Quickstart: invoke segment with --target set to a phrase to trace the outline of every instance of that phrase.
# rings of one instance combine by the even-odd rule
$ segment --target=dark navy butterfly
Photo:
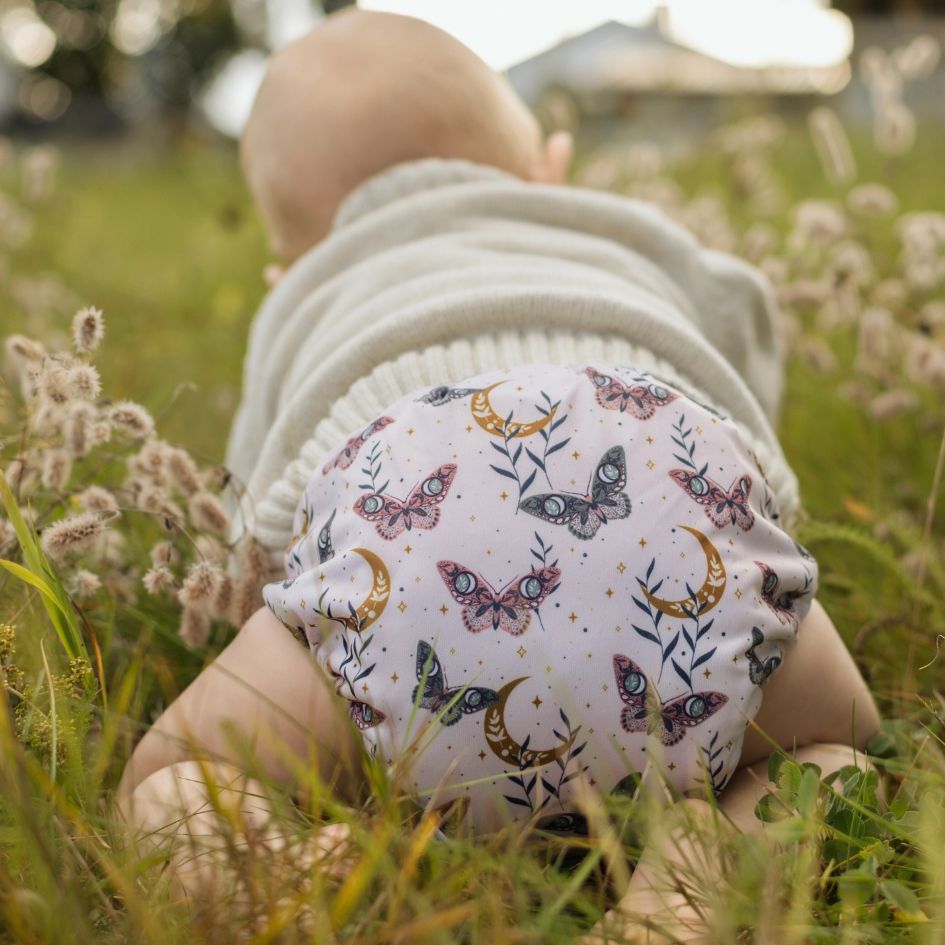
[[[752,627],[752,644],[744,655],[749,659],[749,674],[751,682],[757,685],[762,686],[783,661],[780,651],[775,655],[770,656],[763,660],[759,658],[755,652],[756,648],[762,645],[765,639],[761,630],[757,627]]]
[[[794,607],[794,602],[805,595],[806,590],[800,590],[780,591],[780,579],[776,572],[768,565],[759,561],[754,561],[762,573],[762,588],[761,595],[762,599],[774,613],[782,624],[790,625],[797,632],[799,624],[799,618]]]
[[[481,388],[469,388],[459,387],[453,388],[445,385],[441,385],[434,388],[420,398],[417,398],[417,402],[425,403],[436,407],[445,405],[451,401],[461,399],[481,391]]]
[[[626,460],[623,446],[614,446],[608,450],[597,464],[586,495],[562,492],[542,493],[525,498],[519,505],[520,509],[552,524],[567,526],[570,533],[581,540],[588,540],[594,537],[602,525],[613,519],[622,519],[628,517],[631,511],[631,500],[623,490],[626,484]]]
[[[420,690],[420,684],[414,687],[411,701],[419,706],[441,714],[439,720],[442,725],[449,726],[456,724],[464,715],[476,713],[499,701],[498,692],[485,687],[463,686],[449,688],[442,667],[434,649],[422,639],[418,643],[416,659],[416,671],[418,679],[423,685],[422,697],[417,701]],[[429,666],[424,682],[424,667],[429,659]]]

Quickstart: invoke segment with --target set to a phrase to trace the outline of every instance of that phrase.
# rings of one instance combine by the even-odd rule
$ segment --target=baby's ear
[[[541,158],[532,165],[529,176],[531,180],[539,183],[562,184],[566,182],[574,152],[574,142],[572,134],[567,131],[556,131],[550,135],[545,142]]]

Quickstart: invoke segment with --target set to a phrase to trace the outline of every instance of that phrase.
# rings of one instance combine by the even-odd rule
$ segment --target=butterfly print
[[[777,655],[773,655],[762,661],[755,653],[756,648],[764,643],[765,638],[761,630],[757,627],[752,627],[752,643],[749,649],[743,654],[749,659],[749,674],[751,683],[762,686],[783,661],[780,650]]]
[[[551,524],[566,525],[570,533],[581,540],[588,540],[594,537],[602,525],[613,519],[622,519],[630,516],[631,504],[629,496],[622,491],[626,483],[626,461],[623,446],[614,446],[606,452],[596,466],[588,494],[584,495],[569,493],[544,493],[531,496],[521,502],[518,508]]]
[[[524,633],[531,621],[531,611],[537,610],[547,597],[557,589],[561,572],[557,567],[532,568],[527,575],[515,579],[498,592],[478,574],[453,561],[445,560],[437,563],[438,570],[454,599],[463,606],[462,615],[463,624],[469,632],[477,633],[489,627],[503,630],[514,636]]]
[[[416,671],[418,680],[424,686],[421,700],[417,703],[420,685],[415,686],[410,700],[421,707],[438,713],[445,709],[439,720],[442,725],[449,726],[456,724],[464,715],[476,713],[499,701],[499,694],[490,688],[469,686],[449,688],[442,668],[436,653],[430,645],[421,640],[418,644],[416,658]],[[429,659],[429,668],[424,682],[424,668]]]
[[[661,704],[658,711],[663,725],[657,732],[659,721],[653,719],[647,703],[655,700],[655,696],[642,669],[627,656],[618,654],[613,656],[613,667],[620,697],[625,704],[621,713],[621,726],[628,732],[649,731],[653,734],[659,734],[664,745],[671,746],[681,741],[689,728],[699,725],[718,711],[729,699],[724,694],[712,691],[696,692],[678,697]]]
[[[774,613],[782,624],[790,625],[797,632],[799,624],[799,619],[794,607],[794,601],[803,596],[806,591],[800,590],[779,592],[780,581],[778,576],[770,566],[760,561],[754,561],[762,573],[762,589],[761,596],[764,601]]]
[[[334,550],[331,538],[331,526],[337,510],[333,510],[329,518],[319,531],[317,539],[317,550],[320,563],[324,563],[334,557]]]
[[[322,471],[325,475],[334,468],[346,469],[350,467],[364,443],[379,431],[395,421],[392,417],[383,416],[374,421],[358,434],[350,438],[342,449],[330,460],[324,466]]]
[[[424,395],[416,400],[436,407],[445,405],[453,400],[461,399],[481,391],[481,388],[453,388],[443,385],[434,388]]]
[[[736,525],[744,531],[750,530],[754,523],[754,515],[748,503],[752,482],[748,475],[740,476],[727,491],[703,474],[705,467],[697,473],[681,469],[670,470],[669,475],[693,500],[702,505],[708,518],[720,529],[730,525]]]
[[[376,726],[386,720],[386,715],[365,702],[354,700],[349,701],[349,711],[352,719],[360,730],[365,730]]]
[[[437,507],[446,497],[455,476],[457,468],[456,464],[444,464],[413,488],[405,501],[400,500],[385,493],[372,492],[360,497],[355,504],[354,510],[361,518],[374,523],[379,536],[392,541],[405,530],[410,530],[414,527],[425,529],[433,529],[439,521],[440,511]]]
[[[561,812],[540,818],[535,825],[536,829],[551,832],[573,834],[581,836],[588,836],[588,825],[586,817],[582,813],[572,812]]]
[[[596,388],[595,395],[599,404],[606,409],[628,412],[638,419],[645,420],[653,416],[657,407],[664,406],[677,399],[678,395],[658,383],[639,383],[629,386],[612,376],[588,367],[584,372]]]

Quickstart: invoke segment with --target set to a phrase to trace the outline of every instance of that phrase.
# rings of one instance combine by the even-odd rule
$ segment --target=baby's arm
[[[270,810],[263,788],[240,771],[245,762],[242,748],[250,747],[258,775],[279,784],[293,784],[295,772],[314,764],[323,784],[335,784],[337,794],[348,800],[354,796],[358,778],[358,751],[352,727],[330,685],[315,662],[268,609],[262,608],[253,615],[226,649],[162,715],[137,746],[125,770],[118,790],[117,805],[132,832],[176,839],[192,846],[197,834],[207,836],[213,819],[206,800],[222,787],[221,801],[237,800],[243,823],[265,837]],[[192,893],[208,877],[206,870],[195,870],[186,855],[173,865],[184,888]]]

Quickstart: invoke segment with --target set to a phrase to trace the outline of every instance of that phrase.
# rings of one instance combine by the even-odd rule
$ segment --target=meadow
[[[244,896],[235,905],[204,903],[194,914],[173,899],[155,855],[141,859],[127,848],[106,805],[136,736],[232,636],[233,600],[203,608],[188,580],[199,561],[223,561],[221,530],[192,509],[194,495],[217,494],[228,421],[236,404],[248,324],[265,290],[266,247],[229,150],[194,143],[167,154],[135,143],[107,147],[67,146],[59,155],[55,187],[30,194],[25,151],[10,156],[2,177],[9,199],[28,218],[29,233],[7,233],[1,333],[37,339],[51,352],[69,350],[73,314],[83,305],[103,309],[106,336],[92,356],[106,396],[88,396],[114,433],[57,472],[43,451],[65,450],[66,419],[36,415],[53,382],[39,371],[32,390],[21,365],[37,355],[10,349],[0,408],[7,515],[17,527],[20,548],[0,534],[1,557],[26,567],[0,573],[0,658],[7,695],[0,707],[0,941],[43,942],[569,942],[594,923],[614,895],[603,873],[636,843],[633,810],[612,798],[596,839],[585,845],[526,845],[504,834],[477,845],[458,837],[432,842],[437,823],[401,799],[379,770],[359,812],[343,806],[326,786],[312,783],[306,823],[339,820],[352,824],[357,866],[335,882],[292,863],[264,867],[235,851]],[[726,848],[729,885],[712,943],[945,943],[945,651],[945,540],[941,485],[945,432],[945,142],[937,130],[920,128],[914,145],[900,154],[881,153],[868,127],[854,130],[830,151],[802,118],[746,115],[676,156],[621,136],[586,135],[573,180],[658,202],[713,246],[743,254],[769,272],[782,302],[790,365],[779,433],[800,482],[806,513],[796,535],[820,561],[821,599],[857,660],[887,721],[870,747],[877,773],[846,769],[839,790],[785,758],[771,765],[770,843],[733,837]],[[163,442],[188,451],[200,482],[188,487],[183,473],[150,505],[142,478],[153,433],[113,409],[126,398],[144,406]],[[119,497],[121,509],[99,509],[118,540],[97,540],[59,559],[43,531],[65,516],[95,512],[86,491],[98,484]],[[141,579],[164,566],[170,593],[146,594]],[[193,616],[180,634],[180,599]],[[140,479],[122,494],[126,468]],[[714,877],[696,877],[707,897]]]

